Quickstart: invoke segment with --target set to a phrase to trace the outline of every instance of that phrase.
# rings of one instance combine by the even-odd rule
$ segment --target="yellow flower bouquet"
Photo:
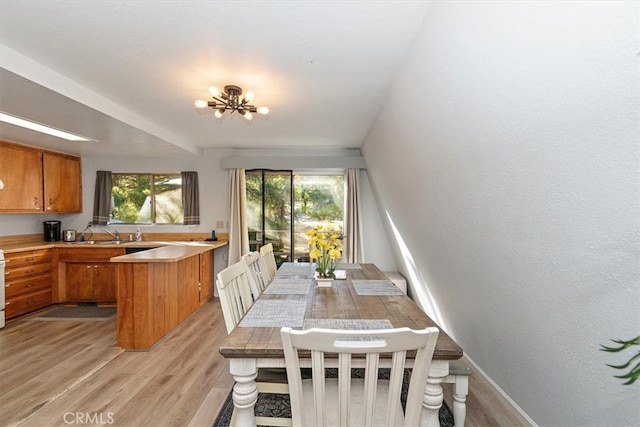
[[[340,230],[335,230],[329,226],[317,225],[316,227],[307,231],[306,234],[309,238],[309,255],[311,260],[317,263],[316,269],[319,278],[331,278],[335,279],[334,271],[342,256],[342,234]]]

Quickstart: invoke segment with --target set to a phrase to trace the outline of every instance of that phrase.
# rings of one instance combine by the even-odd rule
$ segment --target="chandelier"
[[[209,107],[215,110],[214,114],[216,118],[221,118],[224,112],[229,111],[231,115],[236,111],[248,120],[252,120],[254,112],[265,115],[269,113],[269,107],[263,106],[258,108],[254,105],[248,103],[254,99],[254,93],[248,90],[241,100],[242,90],[240,87],[233,85],[228,85],[224,87],[224,91],[220,92],[216,87],[210,87],[209,92],[215,101],[196,100],[194,105],[198,108],[205,108]]]

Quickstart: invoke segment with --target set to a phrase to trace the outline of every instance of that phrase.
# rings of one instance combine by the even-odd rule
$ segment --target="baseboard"
[[[463,357],[473,368],[474,374],[479,373],[495,390],[497,392],[533,427],[539,427],[517,404],[495,383],[466,353]]]

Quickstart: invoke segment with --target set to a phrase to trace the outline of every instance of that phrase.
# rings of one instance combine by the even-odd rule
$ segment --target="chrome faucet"
[[[115,239],[113,240],[119,241],[120,239],[120,235],[118,231],[116,230],[115,230],[112,232],[108,230],[103,228],[102,231],[103,231],[110,235]]]

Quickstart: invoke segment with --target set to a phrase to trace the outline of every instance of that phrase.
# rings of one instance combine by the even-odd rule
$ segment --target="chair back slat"
[[[246,263],[252,276],[252,289],[251,289],[254,301],[262,293],[268,284],[264,277],[268,275],[264,260],[257,251],[254,251],[242,256],[242,260]]]
[[[339,363],[338,372],[339,382],[338,386],[339,392],[339,396],[351,396],[351,354],[339,354]],[[349,425],[349,415],[351,411],[350,404],[350,399],[339,399],[340,425]]]
[[[260,255],[264,261],[264,264],[266,268],[267,273],[264,278],[267,280],[267,284],[271,282],[276,273],[277,269],[277,264],[275,260],[275,256],[272,243],[270,243],[265,245],[260,248]]]
[[[290,389],[293,426],[324,426],[332,407],[328,405],[325,384],[329,380],[325,378],[325,359],[329,353],[332,358],[338,357],[338,420],[340,426],[359,425],[371,426],[382,421],[387,426],[414,426],[419,424],[425,388],[432,357],[439,331],[434,327],[418,330],[403,328],[375,330],[337,330],[316,328],[305,330],[296,330],[286,327],[281,329],[281,334]],[[366,354],[365,361],[363,413],[357,414],[351,400],[357,388],[352,385],[351,373],[352,361],[355,357],[361,359]],[[312,381],[312,396],[305,395],[300,370],[298,350],[311,351]],[[416,351],[410,379],[403,424],[397,423],[403,416],[400,399],[408,351]],[[390,358],[391,366],[388,387],[379,386],[378,371],[382,359]],[[312,411],[305,411],[305,404],[314,406]],[[384,409],[385,416],[381,417],[380,407]]]
[[[243,260],[230,266],[218,273],[216,283],[220,300],[223,316],[228,334],[232,331],[252,305],[253,301],[251,290],[252,286],[251,283],[253,280],[249,272],[247,265]]]

